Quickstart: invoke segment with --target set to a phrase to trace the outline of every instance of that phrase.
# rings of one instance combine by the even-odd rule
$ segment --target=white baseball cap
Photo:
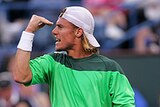
[[[96,39],[93,34],[94,30],[94,20],[92,15],[86,8],[78,6],[72,6],[70,7],[66,7],[62,13],[61,12],[60,17],[64,18],[65,19],[73,24],[78,27],[83,29],[84,33],[90,44],[94,46],[95,47],[100,47],[100,45]]]

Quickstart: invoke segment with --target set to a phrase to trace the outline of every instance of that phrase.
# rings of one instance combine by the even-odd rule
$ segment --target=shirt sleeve
[[[135,107],[134,91],[133,90],[128,80],[125,75],[121,74],[118,72],[113,72],[111,77],[110,80],[110,87],[109,91],[111,96],[113,107]]]
[[[53,70],[54,66],[54,62],[55,62],[51,56],[49,55],[43,55],[45,56],[41,56],[36,58],[32,60],[30,60],[30,66],[32,73],[32,79],[29,83],[25,84],[25,85],[29,86],[27,85],[41,84],[45,83],[49,84],[49,81],[52,76],[53,74],[54,76],[54,68]]]

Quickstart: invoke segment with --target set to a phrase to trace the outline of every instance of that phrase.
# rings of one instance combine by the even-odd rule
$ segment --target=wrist
[[[27,27],[25,30],[25,32],[34,33],[34,32],[31,28]]]
[[[21,49],[25,51],[32,51],[32,46],[33,42],[34,34],[30,32],[23,31],[18,45],[17,48]]]

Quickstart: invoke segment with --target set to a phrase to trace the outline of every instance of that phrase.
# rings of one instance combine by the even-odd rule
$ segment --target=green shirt
[[[114,61],[106,57],[99,55],[95,54],[89,57],[77,59],[75,59],[71,57],[66,55],[66,54],[55,53],[53,54],[49,54],[42,56],[30,61],[30,66],[32,73],[32,81],[26,85],[40,84],[45,83],[49,85],[50,94],[50,98],[52,107],[135,107],[134,102],[134,93],[127,78],[126,77],[122,72],[123,72],[120,66]]]

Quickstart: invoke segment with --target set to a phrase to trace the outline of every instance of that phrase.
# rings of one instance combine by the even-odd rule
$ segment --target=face
[[[7,88],[2,88],[4,89],[0,88],[0,97],[6,100],[7,102],[9,100],[11,96],[12,88],[10,87],[5,87]]]
[[[31,107],[25,102],[21,102],[17,104],[16,107]]]
[[[75,35],[76,27],[72,24],[63,18],[59,18],[56,23],[56,27],[53,29],[52,34],[55,35],[56,39],[55,48],[56,51],[68,51],[74,49],[76,36]]]

